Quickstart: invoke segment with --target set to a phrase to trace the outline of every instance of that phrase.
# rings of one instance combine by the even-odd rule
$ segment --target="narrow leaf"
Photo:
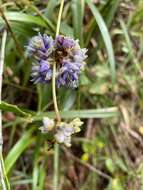
[[[107,51],[109,59],[110,66],[112,78],[112,81],[115,82],[116,75],[115,68],[115,60],[114,53],[111,40],[109,33],[109,32],[103,19],[100,13],[96,7],[91,1],[92,0],[86,0],[87,3],[93,14],[96,21],[101,32],[101,34],[103,38]]]
[[[3,101],[0,105],[0,109],[4,111],[7,111],[15,113],[19,115],[25,116],[29,116],[30,114],[24,111],[18,107],[19,106],[14,105],[4,102]]]
[[[64,118],[68,119],[73,118],[79,117],[80,118],[104,118],[117,117],[118,115],[118,109],[116,107],[112,107],[110,108],[99,109],[85,110],[77,110],[65,111],[61,111],[61,117]],[[50,118],[55,118],[55,113],[53,112],[47,112],[49,113],[44,113],[37,115],[33,117],[33,120],[40,120],[45,116],[52,117]]]
[[[82,46],[83,44],[83,24],[84,8],[84,0],[72,0],[72,10],[73,20],[74,32],[75,38],[79,39]]]
[[[32,142],[36,139],[32,137],[33,129],[28,130],[30,131],[25,132],[25,133],[20,139],[14,146],[10,151],[5,160],[5,165],[6,173],[9,173],[11,169],[15,163],[16,161],[25,149],[29,147],[28,146],[32,144]]]
[[[5,12],[5,15],[8,20],[13,21],[22,22],[26,23],[33,24],[40,26],[45,27],[47,26],[45,22],[38,16],[35,16],[23,13],[17,12]],[[4,22],[1,17],[0,19],[0,24],[3,24]]]

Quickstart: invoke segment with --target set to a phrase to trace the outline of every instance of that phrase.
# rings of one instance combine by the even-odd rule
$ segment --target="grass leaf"
[[[3,101],[0,105],[0,109],[3,111],[9,111],[17,114],[23,116],[29,116],[30,114],[24,111],[20,108],[18,106],[7,103]]]
[[[86,0],[87,3],[93,14],[96,21],[101,32],[101,34],[103,38],[107,51],[109,59],[110,66],[111,72],[112,81],[115,82],[116,75],[115,68],[115,60],[114,53],[111,40],[109,33],[109,32],[103,19],[100,13],[96,7],[91,1],[92,0]]]
[[[17,12],[5,12],[5,15],[8,20],[10,21],[25,22],[23,23],[34,24],[42,27],[46,27],[47,26],[45,22],[38,16],[33,16],[28,14]],[[3,24],[4,22],[1,17],[0,19],[0,24]]]
[[[65,111],[61,111],[61,114],[62,118],[73,118],[77,117],[84,118],[101,118],[114,117],[118,115],[118,108],[116,107],[112,107],[108,108],[95,109],[79,110],[75,110]],[[25,109],[22,109],[17,106],[3,102],[0,105],[0,109],[4,111],[11,111],[11,112],[19,114],[25,116],[29,116],[29,114],[32,114],[34,120],[41,120],[44,116],[48,116],[54,118],[55,118],[55,113],[53,111],[45,113],[42,113],[37,115],[36,112],[30,111],[29,110],[25,112],[24,113]]]
[[[81,118],[102,118],[117,117],[119,113],[118,114],[118,110],[117,107],[113,107],[109,108],[99,109],[81,110],[75,110],[65,111],[61,111],[61,117],[66,119],[70,118],[69,119],[78,117]],[[46,113],[42,113],[33,117],[34,120],[40,120],[45,116],[52,117],[50,118],[55,118],[55,113],[53,112],[48,112]]]
[[[84,0],[78,0],[80,1],[74,0],[72,0],[72,4],[71,7],[72,5],[73,20],[74,32],[75,38],[79,39],[82,47],[83,45],[83,24],[84,8]]]
[[[33,129],[28,130],[30,131],[25,132],[25,133],[14,146],[10,151],[7,156],[5,160],[5,165],[6,173],[9,173],[11,169],[15,163],[16,161],[20,156],[23,151],[27,148],[28,148],[28,146],[32,144],[32,143],[35,139],[36,138],[32,138]]]

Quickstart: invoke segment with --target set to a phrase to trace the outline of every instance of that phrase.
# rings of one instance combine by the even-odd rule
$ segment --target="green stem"
[[[59,34],[60,28],[61,18],[64,5],[64,0],[61,0],[60,8],[58,18],[56,32],[56,36],[60,35]]]
[[[4,163],[3,156],[1,154],[1,159],[2,167],[5,178],[7,189],[8,190],[10,190],[10,185],[6,172]]]
[[[37,108],[38,112],[41,112],[42,102],[42,92],[41,85],[39,83],[37,86],[38,100],[38,104]]]
[[[52,89],[53,99],[55,112],[57,121],[57,125],[61,122],[61,118],[59,109],[58,108],[57,100],[56,91],[56,62],[54,62],[53,65],[53,69],[52,84]],[[60,31],[60,26],[62,13],[64,5],[64,0],[61,0],[60,8],[59,12],[57,25],[56,32],[56,36],[58,36]]]
[[[54,190],[58,190],[59,188],[58,189],[59,179],[59,144],[56,143],[54,146],[54,175],[53,184],[53,188]]]
[[[60,112],[58,108],[56,92],[56,60],[53,65],[53,69],[52,86],[52,90],[54,106],[57,122],[57,127],[60,124],[61,120]],[[59,145],[56,143],[54,147],[54,171],[53,188],[54,190],[58,190],[59,174]],[[61,0],[60,8],[58,18],[56,32],[56,36],[58,36],[60,31],[60,26],[62,13],[64,5],[64,0]]]
[[[56,62],[54,62],[53,65],[53,69],[52,84],[52,93],[53,97],[54,107],[55,112],[57,121],[57,125],[59,125],[61,121],[60,111],[59,111],[57,102],[56,89]]]
[[[0,109],[0,179],[2,187],[2,190],[7,190],[7,189],[9,190],[10,188],[10,186],[6,175],[3,161],[2,150],[3,142],[2,127],[2,113]],[[6,40],[7,36],[7,32],[8,31],[4,30],[2,38],[1,50],[0,61],[0,102],[1,104],[2,94],[2,86],[3,72],[4,62],[5,52]]]

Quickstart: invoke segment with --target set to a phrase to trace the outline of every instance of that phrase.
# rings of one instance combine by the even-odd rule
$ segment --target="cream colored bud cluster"
[[[40,129],[42,133],[47,133],[51,131],[54,131],[54,136],[55,140],[59,143],[61,143],[67,146],[68,147],[72,146],[71,145],[71,139],[72,135],[81,131],[80,127],[84,124],[83,123],[79,118],[77,118],[68,123],[64,122],[61,122],[60,125],[55,127],[55,122],[54,120],[47,117],[44,117],[43,120],[43,125]]]

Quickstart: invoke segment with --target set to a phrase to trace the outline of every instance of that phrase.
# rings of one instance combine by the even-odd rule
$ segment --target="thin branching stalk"
[[[2,187],[2,190],[6,190],[10,188],[9,187],[8,182],[7,184],[5,183],[9,181],[6,180],[5,182],[5,178],[8,179],[5,176],[3,160],[2,151],[3,142],[2,127],[2,113],[0,109],[0,179]],[[5,30],[4,30],[2,38],[1,48],[0,61],[0,103],[1,105],[2,95],[2,86],[3,72],[4,62],[5,52],[5,48],[7,35],[7,31]]]
[[[62,149],[67,157],[73,160],[89,169],[90,171],[94,172],[100,176],[108,180],[111,180],[112,178],[112,177],[100,170],[96,168],[92,165],[88,163],[83,162],[83,161],[70,152],[67,148],[63,147],[62,148]]]
[[[60,111],[59,111],[57,102],[56,89],[56,63],[55,61],[53,65],[53,69],[52,86],[52,90],[53,98],[55,113],[56,113],[57,125],[59,125],[61,121]],[[59,145],[56,143],[54,147],[54,171],[53,188],[54,190],[58,190],[59,174]],[[64,5],[64,0],[61,0],[60,8],[58,18],[56,32],[56,36],[58,36],[60,31],[60,27],[61,19],[62,14]]]

